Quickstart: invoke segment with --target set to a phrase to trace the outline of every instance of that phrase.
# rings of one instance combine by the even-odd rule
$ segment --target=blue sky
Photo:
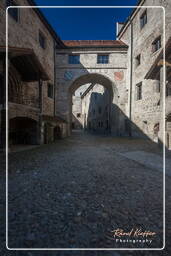
[[[83,8],[85,9],[68,8],[66,9],[41,9],[44,14],[48,20],[62,40],[112,40],[116,38],[116,21],[124,22],[129,15],[132,10],[127,8],[122,9],[104,8],[100,9],[98,8],[92,9]],[[123,5],[135,6],[138,0],[74,0],[35,0],[36,4],[41,6],[44,5],[70,6],[125,6]]]

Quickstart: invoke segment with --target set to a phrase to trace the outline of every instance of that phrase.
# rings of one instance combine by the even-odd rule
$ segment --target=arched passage
[[[30,118],[26,117],[16,117],[9,120],[9,142],[11,145],[20,144],[37,144],[38,138],[38,129],[38,123],[34,120]]]
[[[86,84],[96,85],[97,84],[102,86],[107,89],[107,90],[109,93],[109,111],[110,121],[108,120],[111,124],[112,123],[114,116],[117,120],[118,116],[116,113],[111,115],[111,112],[117,111],[117,109],[114,105],[116,104],[118,97],[118,95],[116,87],[110,79],[104,75],[96,73],[91,73],[83,75],[82,75],[73,81],[73,82],[70,86],[68,91],[69,95],[68,94],[69,104],[69,133],[70,135],[72,120],[72,96],[77,89],[82,86]]]

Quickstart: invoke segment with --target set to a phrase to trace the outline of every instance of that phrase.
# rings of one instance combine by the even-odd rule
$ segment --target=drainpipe
[[[129,136],[132,137],[132,95],[133,79],[133,27],[132,20],[130,20],[131,36],[131,43],[130,48],[131,46],[130,50],[131,52],[130,54],[131,58],[130,62],[131,60],[130,67],[130,83],[129,98],[130,99],[129,106],[129,118],[130,122],[128,123],[130,123],[129,128]]]

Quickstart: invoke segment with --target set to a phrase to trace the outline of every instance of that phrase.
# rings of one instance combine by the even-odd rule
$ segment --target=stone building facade
[[[127,58],[127,85],[129,89],[129,95],[127,109],[127,114],[132,124],[132,136],[141,136],[142,133],[155,141],[159,141],[163,142],[164,116],[166,110],[166,117],[167,121],[166,128],[166,137],[167,135],[166,146],[171,149],[170,119],[171,107],[171,94],[169,89],[167,89],[170,85],[170,66],[167,65],[166,82],[166,86],[163,82],[163,63],[161,61],[163,58],[163,47],[166,46],[166,60],[169,64],[170,58],[170,52],[171,43],[170,45],[171,29],[171,1],[167,0],[145,0],[139,1],[139,8],[135,9],[134,11],[127,21],[127,22],[118,26],[118,40],[121,40],[129,46]],[[164,33],[164,13],[166,16],[166,24],[165,28],[166,32],[166,44],[165,46]],[[163,100],[164,98],[166,101],[166,109]],[[159,6],[158,9],[154,6]]]
[[[137,137],[149,138],[156,142],[163,143],[163,135],[165,120],[166,122],[166,144],[167,148],[171,148],[170,117],[171,106],[170,101],[170,63],[171,11],[171,2],[168,0],[147,1],[143,0],[138,2],[138,7],[134,10],[126,22],[118,24],[118,30],[117,41],[69,41],[63,42],[69,47],[61,52],[56,66],[59,75],[58,84],[58,89],[66,99],[67,104],[62,104],[57,100],[59,104],[58,110],[65,115],[70,124],[70,116],[71,106],[70,94],[82,84],[87,82],[100,84],[106,87],[109,91],[112,99],[110,111],[111,133],[114,135],[126,136],[127,135]],[[163,47],[166,46],[166,84],[163,84]],[[107,63],[98,63],[98,59],[99,55],[108,55],[109,59]],[[166,14],[166,44],[164,38],[164,14]],[[78,59],[79,57],[79,62],[71,63],[69,61],[70,57]],[[102,81],[107,78],[106,83]],[[66,89],[68,94],[64,93]],[[166,100],[166,109],[164,104]],[[164,116],[166,110],[166,117]]]
[[[79,87],[86,84],[100,84],[109,90],[111,106],[110,108],[111,118],[111,131],[113,135],[118,135],[122,129],[125,118],[126,106],[128,95],[126,84],[127,60],[127,54],[128,46],[121,41],[109,40],[103,41],[105,40],[90,41],[79,40],[77,41],[63,41],[67,47],[66,49],[61,49],[56,52],[56,68],[58,76],[56,80],[57,82],[57,95],[56,99],[57,109],[57,113],[67,120],[68,124],[68,133],[69,135],[72,121],[72,96]],[[98,63],[98,58],[101,56],[109,56],[108,63]]]
[[[108,124],[108,130],[115,136],[132,136],[149,138],[154,141],[163,143],[163,130],[166,124],[166,147],[171,149],[171,61],[171,38],[171,0],[141,0],[126,22],[118,24],[117,40],[75,40],[61,41],[57,35],[39,10],[30,8],[14,9],[9,9],[9,62],[8,85],[9,92],[8,96],[9,102],[9,143],[46,143],[51,142],[60,137],[70,135],[73,121],[77,121],[86,127],[93,127],[91,115],[88,108],[82,108],[81,113],[76,108],[74,116],[72,111],[75,91],[83,85],[90,85],[82,98],[82,102],[87,101],[95,108],[95,100],[91,96],[99,93],[99,101],[109,102],[107,114],[109,118],[97,116],[96,123],[100,124],[99,130],[104,130],[104,123]],[[1,19],[0,28],[0,82],[2,94],[0,99],[1,117],[1,144],[4,144],[5,116],[5,36],[5,10],[6,4],[14,5],[34,5],[33,0],[12,0],[8,1],[2,0],[0,4]],[[166,41],[165,43],[163,27],[164,13],[166,14]],[[166,84],[163,84],[164,70],[164,63],[166,67]],[[166,45],[166,63],[163,60],[163,49]],[[103,93],[100,91],[103,85]],[[155,8],[150,6],[160,6]],[[77,114],[82,114],[78,118]]]
[[[85,91],[89,86],[89,84],[85,85],[84,85],[78,88],[75,92],[72,97],[72,127],[73,131],[75,129],[81,129],[83,128],[82,117],[82,102],[81,97]]]
[[[8,54],[9,58],[8,65],[8,100],[9,144],[35,144],[48,143],[54,141],[54,139],[62,135],[59,127],[66,125],[64,121],[56,116],[55,105],[55,52],[56,48],[62,48],[64,45],[42,14],[38,9],[24,8],[10,8],[8,11]],[[22,5],[31,6],[35,5],[33,1],[29,0],[18,0],[10,1],[2,0],[0,6],[1,17],[0,30],[0,68],[1,90],[3,91],[4,95],[1,99],[1,145],[4,144],[4,131],[5,95],[5,68],[4,64],[5,58],[5,10],[8,5],[17,6]]]
[[[87,131],[105,134],[109,134],[110,132],[110,128],[111,124],[110,119],[110,115],[109,108],[111,104],[110,99],[110,95],[107,89],[100,85],[96,84],[94,85],[90,85],[81,97],[82,101],[82,121],[84,129],[89,130]]]

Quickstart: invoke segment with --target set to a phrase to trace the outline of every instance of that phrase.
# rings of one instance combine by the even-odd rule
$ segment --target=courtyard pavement
[[[8,247],[13,248],[126,248],[161,248],[163,244],[163,179],[162,172],[142,162],[141,153],[134,160],[128,153],[135,157],[138,152],[143,152],[147,158],[153,153],[153,163],[162,156],[157,146],[151,142],[138,139],[114,138],[105,136],[91,135],[81,132],[75,132],[72,136],[64,140],[60,140],[53,144],[46,145],[28,150],[9,154],[9,207],[8,211],[9,225],[9,238]],[[170,255],[171,249],[170,239],[171,235],[171,221],[170,217],[171,201],[171,177],[166,174],[166,204],[167,208],[166,215],[166,237],[168,242],[165,251],[105,251],[45,252],[38,253],[32,251],[23,253],[3,250],[1,255],[63,255],[95,255],[109,255],[113,256],[128,255]],[[119,228],[128,231],[139,229],[156,233],[153,237],[149,237],[143,242],[117,242],[112,231]],[[0,176],[1,188],[1,196],[5,191],[3,169]],[[5,197],[3,197],[1,211],[4,215]],[[5,231],[1,229],[0,234],[3,240]],[[128,240],[133,240],[130,236]],[[144,240],[139,238],[134,240]]]

